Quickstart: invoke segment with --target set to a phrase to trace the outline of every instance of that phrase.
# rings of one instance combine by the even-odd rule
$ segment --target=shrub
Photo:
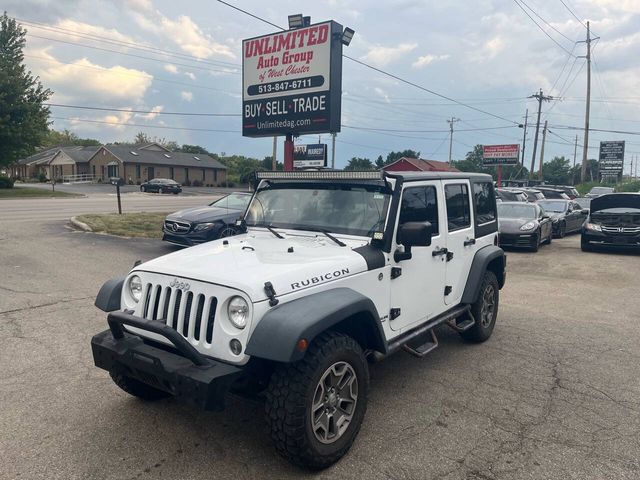
[[[203,186],[203,182],[199,180],[195,180],[192,182],[192,186],[197,187],[201,187]]]
[[[6,176],[0,176],[0,189],[8,189],[13,188],[14,184],[14,181],[10,178]]]
[[[44,172],[40,172],[37,177],[38,182],[43,183],[47,182],[47,177],[45,173]]]
[[[615,191],[618,192],[640,192],[640,182],[639,180],[635,180],[619,184],[615,187]]]
[[[191,186],[191,181],[188,179],[186,179],[186,181],[185,179],[183,183],[182,181],[182,185],[185,186]]]

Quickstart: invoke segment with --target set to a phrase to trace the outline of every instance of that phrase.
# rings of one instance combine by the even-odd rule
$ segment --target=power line
[[[575,45],[575,41],[568,37],[560,31],[557,29],[550,23],[542,17],[534,10],[523,0],[519,0],[519,2],[529,9],[531,12],[543,22],[557,33],[563,37],[570,42],[574,43]]]
[[[488,112],[434,91],[410,81],[396,75],[373,66],[349,56],[343,53],[343,57],[348,59],[353,62],[394,79],[451,102],[479,112],[510,123],[516,124],[518,123],[498,115]],[[286,29],[278,25],[258,16],[237,7],[222,0],[216,0],[220,3],[246,14],[254,18],[279,29],[285,31]]]
[[[537,21],[530,15],[518,1],[519,0],[513,0],[516,4],[531,20],[542,32],[560,48],[568,54],[571,55],[573,54],[570,52],[550,35],[549,34]]]
[[[115,122],[75,118],[51,116],[50,118],[58,120],[64,120],[72,122],[90,123],[99,124],[105,124],[115,126],[125,126],[173,130],[196,131],[205,132],[230,133],[238,133],[238,130],[209,129],[205,128],[198,128],[178,127],[142,124],[122,122]]]
[[[628,131],[615,130],[607,129],[602,129],[588,128],[588,131],[593,132],[599,132],[612,133],[628,135],[640,135],[640,132]],[[585,130],[584,127],[580,127],[561,125],[557,125],[552,128],[556,128],[572,130]]]
[[[346,125],[343,124],[342,127],[347,128],[359,130],[367,130],[379,132],[390,132],[413,133],[448,133],[451,131],[449,129],[443,130],[404,130],[396,129],[376,128],[358,127]],[[456,130],[456,132],[482,131],[515,128],[512,126],[500,126],[498,127],[486,127],[482,128],[460,129]]]
[[[586,28],[588,27],[586,25],[563,0],[559,0],[562,4],[576,20]]]
[[[241,117],[241,114],[223,113],[202,113],[180,112],[149,111],[102,107],[84,106],[60,104],[49,103],[45,103],[44,106],[54,107],[76,109],[100,111],[120,112],[129,113],[163,115],[188,116],[224,117]]]

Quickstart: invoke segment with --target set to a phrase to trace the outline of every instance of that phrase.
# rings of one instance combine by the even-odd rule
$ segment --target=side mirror
[[[404,246],[404,252],[398,251],[394,252],[394,260],[397,262],[412,258],[411,249],[414,246],[430,246],[433,229],[430,222],[406,222],[399,227],[398,236],[398,242]]]

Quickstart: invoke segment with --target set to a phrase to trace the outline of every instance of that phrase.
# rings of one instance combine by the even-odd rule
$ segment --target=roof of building
[[[92,156],[99,150],[100,146],[71,146],[69,147],[63,147],[59,149],[67,155],[77,163],[87,163]]]
[[[30,156],[17,161],[18,164],[23,165],[42,163],[46,162],[50,160],[57,154],[61,147],[56,147],[41,151]]]
[[[403,157],[394,162],[386,166],[383,168],[387,168],[393,165],[404,161],[405,162],[409,163],[421,171],[441,171],[458,172],[459,170],[451,166],[446,162],[432,160],[413,158],[407,157]]]
[[[47,149],[20,160],[16,163],[23,165],[38,164],[46,164],[49,162],[61,151],[67,155],[77,163],[86,163],[97,151],[101,147],[97,146],[59,146]]]
[[[118,158],[124,163],[135,163],[174,166],[226,169],[228,168],[217,160],[206,154],[194,154],[188,153],[157,150],[152,150],[142,147],[122,145],[105,145],[104,148]]]

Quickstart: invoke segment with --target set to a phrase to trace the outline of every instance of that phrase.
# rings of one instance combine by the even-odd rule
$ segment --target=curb
[[[85,223],[80,221],[74,216],[70,218],[70,222],[73,227],[79,230],[81,230],[87,232],[93,232],[92,228],[90,226]]]

